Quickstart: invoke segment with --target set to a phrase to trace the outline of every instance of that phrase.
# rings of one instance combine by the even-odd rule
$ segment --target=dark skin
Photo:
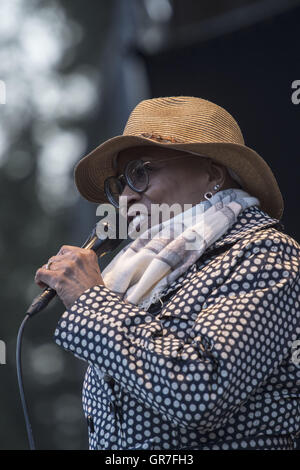
[[[168,149],[159,149],[151,147],[136,147],[120,152],[117,159],[118,165],[118,174],[122,174],[127,161],[141,159],[145,161],[150,160],[154,162],[154,171],[150,172],[149,185],[145,193],[136,193],[127,186],[121,196],[127,196],[128,209],[134,203],[141,203],[147,206],[149,212],[151,203],[159,204],[164,203],[171,205],[178,202],[180,205],[189,204],[194,205],[204,200],[204,194],[209,191],[213,193],[217,192],[213,189],[216,184],[220,185],[219,190],[238,187],[237,183],[232,180],[225,167],[219,164],[213,163],[211,159],[191,156],[186,153]],[[168,161],[160,163],[158,161],[163,159],[170,159],[170,164]],[[177,157],[181,154],[183,158],[178,158],[171,161],[172,157]]]
[[[209,192],[215,193],[214,186],[219,183],[219,190],[231,188],[238,188],[239,186],[230,176],[225,167],[212,161],[211,159],[188,156],[181,152],[184,157],[171,162],[172,158],[181,154],[177,151],[146,146],[127,149],[119,153],[117,161],[117,173],[122,174],[126,163],[131,160],[141,159],[145,161],[151,160],[153,164],[153,170],[149,172],[150,177],[148,189],[142,193],[137,193],[126,186],[121,196],[127,196],[128,210],[135,203],[144,204],[150,212],[151,204],[160,204],[164,203],[171,205],[176,203],[181,205],[188,204],[194,205],[204,200],[204,193]],[[83,292],[96,285],[104,285],[96,254],[91,250],[87,250],[73,246],[63,245],[57,254],[49,259],[51,263],[51,269],[47,270],[45,265],[36,271],[35,282],[42,288],[49,286],[55,289],[66,308],[70,308]],[[167,162],[158,163],[163,159],[171,159]]]

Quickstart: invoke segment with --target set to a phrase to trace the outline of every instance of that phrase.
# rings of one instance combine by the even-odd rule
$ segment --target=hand
[[[72,246],[63,245],[57,255],[50,258],[48,263],[51,264],[50,269],[46,269],[46,264],[36,271],[35,281],[42,289],[48,286],[54,289],[64,304],[66,308],[70,308],[72,305],[80,296],[84,291],[96,285],[104,285],[98,263],[98,258],[94,251]]]

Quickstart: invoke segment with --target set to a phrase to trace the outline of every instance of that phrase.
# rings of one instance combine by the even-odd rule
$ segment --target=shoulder
[[[294,271],[299,271],[300,259],[300,244],[292,237],[283,231],[284,227],[278,220],[270,218],[267,214],[257,208],[251,208],[241,215],[237,222],[227,234],[212,247],[212,251],[207,253],[207,258],[214,258],[220,254],[224,261],[228,262],[232,265],[241,264],[245,259],[249,259],[250,262],[257,263],[259,259],[268,263],[284,265],[291,268]]]
[[[240,270],[245,273],[249,271],[255,272],[257,278],[272,278],[274,282],[280,278],[285,278],[289,279],[288,283],[299,282],[300,270],[300,247],[296,240],[287,234],[280,231],[273,227],[269,227],[257,231],[243,237],[229,249],[223,261],[228,261],[232,268]]]
[[[299,256],[300,252],[300,246],[297,241],[284,231],[284,227],[280,221],[272,218],[266,213],[257,207],[255,206],[249,208],[242,212],[238,218],[236,223],[225,237],[226,238],[233,235],[232,240],[234,245],[238,245],[242,247],[251,247],[260,246],[268,248],[274,251],[282,251],[293,254],[295,256]]]
[[[297,241],[287,234],[273,227],[268,227],[263,229],[247,234],[238,241],[237,244],[244,248],[257,247],[263,247],[268,249],[272,251],[276,251],[291,255],[299,257],[300,253],[300,246]]]
[[[255,253],[263,252],[264,253],[268,251],[282,253],[287,257],[291,256],[300,260],[300,246],[296,240],[284,232],[284,227],[279,220],[271,218],[269,215],[255,206],[247,209],[240,214],[235,224],[221,237],[210,247],[206,251],[205,258],[213,258],[219,254],[223,255],[230,254],[242,251],[246,251],[248,255],[252,252]]]

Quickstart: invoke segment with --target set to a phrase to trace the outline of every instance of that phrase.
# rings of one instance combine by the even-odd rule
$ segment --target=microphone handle
[[[46,288],[45,288],[41,294],[40,294],[35,298],[30,306],[27,311],[26,314],[32,316],[37,313],[44,309],[55,296],[57,295],[55,290],[52,288],[48,287]]]
[[[96,228],[94,228],[91,235],[81,247],[85,249],[92,249],[96,253],[98,257],[105,255],[108,251],[113,249],[119,244],[120,240],[107,238],[105,239],[99,239],[96,234]],[[57,294],[55,290],[50,287],[48,287],[43,290],[43,292],[36,297],[28,309],[26,313],[27,315],[32,316],[44,309],[49,303]],[[106,251],[103,250],[105,244]]]

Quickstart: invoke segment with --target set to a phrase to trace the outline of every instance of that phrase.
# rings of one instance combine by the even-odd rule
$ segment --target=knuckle
[[[61,278],[63,281],[64,277],[68,277],[70,274],[71,270],[69,265],[65,265],[62,269],[62,278]]]
[[[35,274],[35,279],[36,279],[40,276],[41,272],[41,269],[43,268],[39,268],[39,270],[38,268]]]
[[[69,274],[69,270],[68,266],[64,266],[61,270],[61,278],[62,280],[64,276],[68,276]]]
[[[53,287],[56,291],[60,291],[62,287],[63,286],[65,281],[64,280],[64,276],[62,275],[56,276],[58,275],[54,275],[52,279],[53,279],[52,284],[53,282]]]
[[[62,270],[63,274],[66,276],[68,276],[73,272],[76,265],[76,261],[74,259],[70,259],[65,265]]]
[[[62,245],[58,252],[58,255],[65,254],[68,250],[69,252],[68,247],[67,245],[66,245]]]

